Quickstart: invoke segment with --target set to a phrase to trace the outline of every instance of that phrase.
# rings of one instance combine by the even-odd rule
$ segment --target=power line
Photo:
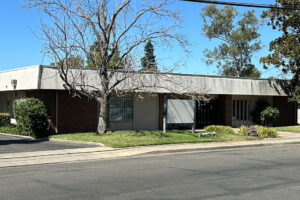
[[[271,8],[276,9],[293,10],[300,10],[300,8],[299,6],[295,7],[291,6],[283,6],[281,7],[272,5],[262,4],[247,3],[233,2],[218,1],[210,0],[181,0],[183,1],[187,1],[201,3],[207,3],[214,4],[227,5],[236,6],[245,7],[262,8]]]

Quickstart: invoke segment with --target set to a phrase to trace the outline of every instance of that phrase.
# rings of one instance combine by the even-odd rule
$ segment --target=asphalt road
[[[70,149],[79,148],[92,147],[96,147],[96,145],[88,144],[81,144],[69,142],[64,142],[41,140],[36,140],[19,137],[12,136],[8,135],[0,135],[0,154],[3,153],[12,153],[27,152],[40,151],[53,150]],[[1,200],[1,195],[0,198]]]
[[[6,168],[0,169],[0,199],[6,200],[23,199],[40,200],[49,199],[58,200],[62,199],[107,200],[112,200],[116,199],[127,200],[141,199],[146,200],[150,199],[173,200],[179,199],[212,200],[229,200],[258,199],[269,200],[282,199],[287,200],[300,198],[300,145],[288,145],[284,146],[275,146],[237,149],[208,152],[199,152],[149,156],[120,159],[50,165],[44,165],[24,167]]]

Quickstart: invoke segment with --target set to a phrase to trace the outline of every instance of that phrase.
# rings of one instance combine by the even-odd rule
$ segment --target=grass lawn
[[[278,131],[289,132],[299,132],[300,134],[300,126],[287,126],[283,127],[276,127],[274,128]]]
[[[236,134],[219,134],[215,137],[207,136],[209,137],[198,137],[199,132],[193,134],[189,131],[168,131],[166,134],[161,131],[115,131],[115,132],[108,134],[99,135],[95,133],[76,133],[53,135],[49,138],[80,141],[95,142],[102,143],[108,146],[116,148],[123,147],[128,147],[144,145],[172,144],[173,143],[185,143],[206,142],[229,141],[251,140],[258,139],[262,139],[255,137],[247,136]]]
[[[0,133],[4,133],[11,134],[20,135],[15,127],[0,127]]]

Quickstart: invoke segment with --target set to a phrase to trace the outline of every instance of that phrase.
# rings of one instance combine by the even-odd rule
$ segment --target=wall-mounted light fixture
[[[11,81],[11,85],[15,90],[17,85],[17,80],[16,79],[12,79]]]

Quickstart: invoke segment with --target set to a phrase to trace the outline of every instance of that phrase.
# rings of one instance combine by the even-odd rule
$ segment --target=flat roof
[[[230,76],[224,75],[217,75],[199,74],[187,73],[169,72],[157,72],[160,74],[174,75],[187,76],[194,76],[205,77],[222,78],[240,79],[244,79],[259,80],[271,80],[275,78],[263,78],[245,77]],[[36,66],[32,66],[26,67],[18,68],[10,70],[6,70],[8,71],[17,70],[31,67],[42,66],[45,68],[56,68],[58,67],[47,65],[34,65]],[[143,71],[139,73],[151,74],[155,74],[155,72],[151,71]],[[97,69],[89,68],[83,68],[80,70],[92,70],[97,71]],[[289,80],[287,79],[275,79],[278,80]],[[72,69],[79,69],[77,68],[69,68]],[[122,70],[118,70],[121,72],[122,72]],[[1,72],[5,72],[7,71],[3,71]]]

